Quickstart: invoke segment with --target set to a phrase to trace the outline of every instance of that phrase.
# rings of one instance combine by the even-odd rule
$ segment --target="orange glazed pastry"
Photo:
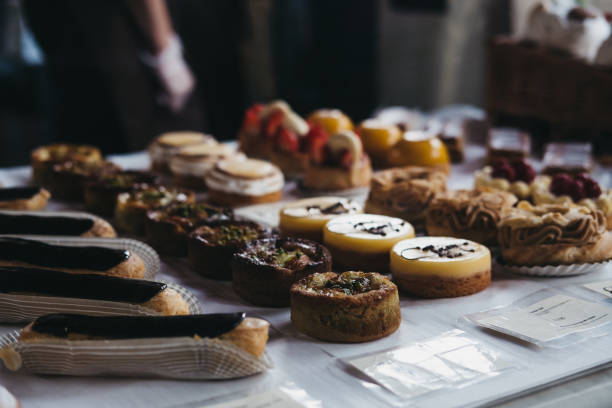
[[[320,109],[313,112],[307,119],[309,123],[317,125],[329,134],[341,132],[347,130],[353,130],[354,128],[353,124],[350,118],[340,110],[336,109]]]
[[[450,159],[446,148],[442,141],[433,134],[425,131],[414,130],[405,132],[402,137],[389,152],[387,156],[387,165],[391,167],[412,165],[417,166],[434,167],[448,173],[450,172]]]
[[[376,119],[367,119],[360,124],[357,131],[361,137],[365,150],[372,159],[375,167],[387,167],[387,157],[390,151],[397,142],[401,139],[402,133],[399,126],[381,121]]]

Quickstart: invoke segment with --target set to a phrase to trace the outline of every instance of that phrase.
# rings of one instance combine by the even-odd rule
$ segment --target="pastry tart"
[[[233,211],[230,209],[219,208],[203,203],[189,203],[179,202],[156,210],[152,210],[147,213],[147,220],[145,226],[147,241],[151,243],[153,247],[161,253],[176,256],[187,256],[187,235],[199,226],[207,222],[215,220],[228,220],[233,218]]]
[[[142,259],[130,250],[109,248],[100,246],[74,246],[49,244],[38,240],[4,237],[0,237],[0,266],[8,266],[29,267],[54,270],[80,274],[99,274],[130,278],[143,278],[145,273],[145,265]]]
[[[100,179],[92,181],[86,184],[84,194],[85,205],[88,210],[100,215],[112,217],[116,208],[117,196],[121,193],[144,189],[150,186],[157,185],[159,181],[159,177],[152,174],[144,172],[127,170],[128,171],[119,171],[103,175]]]
[[[232,276],[229,264],[233,254],[248,242],[255,240],[272,236],[272,230],[255,222],[243,220],[221,220],[211,222],[196,229],[188,237],[188,256],[190,264],[203,276],[214,279],[231,280]]]
[[[438,236],[446,236],[464,238],[487,245],[497,245],[497,224],[505,213],[510,210],[518,199],[512,194],[507,192],[497,191],[463,190],[456,190],[439,193],[431,202],[426,212],[426,227],[429,235]]]
[[[107,161],[86,162],[67,161],[54,165],[51,170],[49,185],[49,189],[56,199],[75,201],[84,201],[85,186],[89,183],[93,182],[110,174],[116,173],[121,170],[119,166]]]
[[[338,274],[331,272],[313,274],[294,284],[291,289],[291,321],[297,330],[312,337],[325,341],[354,343],[375,340],[387,336],[396,331],[402,321],[397,287],[387,278],[377,273],[351,271]]]
[[[238,137],[241,150],[248,156],[269,161],[278,166],[287,177],[294,177],[299,175],[304,171],[309,159],[311,145],[317,142],[315,136],[309,135],[310,127],[305,120],[293,111],[285,101],[279,100],[264,105],[260,104],[253,105],[246,111],[242,127]]]
[[[39,210],[45,208],[51,195],[48,191],[43,188],[37,187],[14,187],[10,188],[0,188],[0,209],[21,210]]]
[[[234,254],[231,264],[234,291],[242,298],[256,305],[277,307],[290,306],[289,292],[293,283],[313,273],[326,272],[331,271],[331,256],[328,250],[318,243],[297,238],[267,238],[249,242],[240,250]]]
[[[450,160],[448,152],[445,146],[435,133],[419,130],[412,130],[404,133],[399,141],[389,151],[387,158],[387,167],[416,166],[431,167],[443,171],[448,174],[450,171]]]
[[[106,221],[98,217],[84,213],[79,213],[75,214],[71,213],[64,215],[60,212],[53,213],[43,212],[21,212],[8,211],[4,212],[0,212],[0,230],[4,234],[16,234],[21,235],[25,234],[36,235],[67,235],[87,237],[116,237],[116,233],[113,227]]]
[[[0,293],[11,294],[25,294],[30,297],[41,298],[39,307],[44,308],[45,304],[49,305],[51,311],[56,311],[63,306],[59,303],[54,304],[48,298],[84,299],[123,303],[141,306],[152,314],[169,315],[182,315],[190,313],[189,305],[178,292],[170,288],[165,283],[136,279],[131,279],[93,274],[76,274],[43,269],[14,267],[0,267]],[[65,311],[69,311],[75,304],[64,304]]]
[[[53,165],[66,161],[94,163],[103,159],[100,151],[97,147],[86,145],[76,145],[60,143],[39,147],[33,150],[31,154],[32,180],[36,184],[47,186],[50,180],[50,175]]]
[[[191,131],[177,131],[164,133],[158,136],[147,148],[151,161],[151,166],[154,171],[170,174],[169,163],[170,159],[182,148],[186,146],[191,146],[205,144],[217,144],[216,140],[211,135],[207,135],[199,132]]]
[[[367,213],[380,214],[401,218],[415,224],[422,223],[425,218],[425,211],[436,194],[446,190],[446,174],[441,171],[424,167],[409,166],[376,172],[372,178],[370,192],[364,208]]]
[[[490,284],[491,276],[491,258],[489,249],[482,245],[475,242],[463,239],[444,237],[418,237],[398,242],[392,249],[390,262],[393,279],[401,290],[416,296],[427,298],[455,297],[469,295],[483,290]]]
[[[349,130],[345,130],[338,133],[331,134],[328,139],[321,159],[311,161],[303,177],[303,185],[306,189],[325,191],[343,190],[368,186],[372,175],[372,169],[369,157],[365,153],[360,139],[355,133]]]
[[[536,176],[535,171],[532,166],[523,159],[509,161],[505,159],[499,159],[494,162],[492,166],[487,166],[482,169],[475,172],[475,188],[483,190],[487,189],[492,190],[508,191],[514,194],[520,199],[528,199],[531,197],[532,183]]]
[[[360,124],[357,131],[362,140],[364,148],[367,153],[371,158],[375,167],[387,167],[387,157],[390,151],[397,142],[401,139],[402,133],[400,127],[395,124],[385,122],[378,119],[367,119]]]
[[[336,217],[328,222],[324,229],[324,245],[331,251],[334,267],[348,269],[360,267],[369,270],[385,273],[389,271],[389,252],[395,243],[404,239],[414,237],[414,227],[409,223],[401,219],[381,215],[367,214],[356,214]]]
[[[145,230],[145,224],[147,211],[166,206],[176,202],[179,203],[191,203],[195,202],[195,195],[193,191],[172,188],[168,188],[163,186],[150,186],[147,188],[119,194],[117,198],[114,218],[116,227],[121,230],[136,234],[144,234]]]
[[[274,202],[280,200],[284,183],[283,174],[278,167],[269,162],[253,159],[240,159],[235,158],[218,161],[212,170],[207,173],[205,181],[208,188],[210,201],[223,206],[231,207]]]
[[[499,222],[499,240],[502,250],[503,260],[509,264],[534,266],[541,265],[563,265],[581,263],[593,263],[607,260],[612,258],[612,232],[606,230],[606,221],[601,211],[582,206],[564,204],[533,206],[526,202],[522,202]]]
[[[362,206],[357,202],[351,199],[329,196],[323,196],[299,200],[291,203],[281,209],[280,214],[279,230],[282,236],[293,237],[297,237],[319,242],[323,242],[323,228],[328,221],[340,215],[362,213]]]
[[[587,207],[592,210],[598,210],[602,212],[606,220],[606,226],[608,230],[612,230],[612,189],[603,190],[597,182],[586,174],[582,173],[571,175],[567,173],[561,173],[551,177],[547,175],[538,176],[533,183],[532,191],[533,201],[536,205],[543,204],[577,204]]]
[[[186,146],[179,149],[170,160],[169,165],[175,184],[181,187],[190,188],[196,190],[206,190],[205,178],[206,174],[211,170],[218,161],[225,159],[245,159],[246,157],[243,153],[237,152],[235,148],[225,144],[200,144],[198,145]]]

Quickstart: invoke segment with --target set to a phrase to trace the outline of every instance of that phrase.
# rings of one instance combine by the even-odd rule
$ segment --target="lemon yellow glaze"
[[[322,127],[327,133],[332,134],[348,130],[353,130],[354,126],[350,118],[340,110],[336,109],[319,109],[310,115],[307,120]]]
[[[447,167],[450,165],[450,159],[446,148],[441,140],[422,131],[407,131],[389,152],[387,159],[389,165],[394,166],[405,166],[409,165]]]
[[[361,136],[364,147],[367,153],[373,156],[382,158],[401,138],[401,131],[396,125],[388,124],[375,119],[369,119],[362,122],[359,126],[359,132]]]
[[[390,268],[394,279],[400,279],[405,276],[436,276],[450,278],[463,278],[490,270],[491,266],[490,252],[488,248],[475,242],[461,239],[446,237],[418,237],[401,241],[394,245],[390,253]],[[452,257],[440,256],[434,252],[422,249],[431,245],[437,248],[457,245],[457,248],[448,249]]]
[[[335,248],[351,251],[358,253],[367,253],[371,254],[388,252],[396,242],[409,238],[414,237],[414,229],[412,225],[404,220],[397,218],[380,215],[368,214],[356,214],[354,215],[346,215],[337,217],[327,222],[323,231],[323,240],[325,244]],[[381,227],[382,233],[372,233],[371,229]]]

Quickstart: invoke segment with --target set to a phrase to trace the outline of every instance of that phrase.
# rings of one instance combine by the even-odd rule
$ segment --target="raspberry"
[[[583,183],[585,195],[588,198],[597,198],[601,195],[602,191],[599,185],[595,180],[588,178],[587,178]]]
[[[306,136],[305,141],[306,149],[311,160],[317,164],[321,164],[325,161],[326,153],[325,147],[329,136],[320,126],[316,125],[312,125],[309,132]]]
[[[558,174],[554,176],[550,185],[550,191],[554,194],[558,196],[565,195],[569,194],[570,185],[575,181],[567,174]]]
[[[292,152],[297,152],[299,149],[299,139],[296,133],[284,128],[280,128],[278,132],[276,142],[281,150]]]
[[[584,186],[583,182],[579,180],[575,180],[570,184],[568,193],[574,202],[577,202],[581,200],[586,197]]]
[[[257,131],[260,127],[260,123],[259,114],[263,108],[263,105],[255,104],[246,111],[243,122],[243,129],[251,131],[253,130]]]
[[[590,179],[590,177],[584,173],[580,173],[574,176],[575,181],[576,180],[580,180],[578,181],[584,182],[589,179]]]
[[[500,165],[494,167],[492,173],[492,177],[497,178],[503,178],[508,180],[509,181],[514,181],[516,178],[516,173],[514,169],[508,164],[504,164]]]
[[[536,174],[534,168],[528,163],[523,159],[512,162],[513,169],[515,170],[517,179],[528,183],[532,182],[535,178]]]
[[[275,137],[282,124],[284,116],[283,112],[279,110],[274,110],[268,117],[264,127],[264,133],[266,137],[271,139]]]

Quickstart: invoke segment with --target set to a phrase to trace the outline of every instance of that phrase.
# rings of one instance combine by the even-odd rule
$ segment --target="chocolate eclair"
[[[10,188],[0,188],[0,209],[23,210],[39,210],[45,208],[51,195],[48,191],[43,188],[37,187],[14,187]]]
[[[128,339],[143,339],[180,337],[203,338],[215,338],[233,345],[251,354],[259,357],[263,354],[268,337],[268,331],[269,323],[261,319],[246,317],[244,313],[228,313],[176,316],[92,316],[73,314],[49,314],[38,318],[21,331],[18,342],[27,342],[34,341],[40,344],[44,342],[54,343],[63,340],[79,341],[103,339],[113,340]]]
[[[107,222],[100,218],[86,214],[74,215],[62,215],[58,213],[48,215],[44,212],[28,213],[11,212],[0,212],[0,231],[4,234],[58,235],[92,237],[115,237],[116,233],[113,227]]]
[[[574,205],[543,205],[533,206],[527,202],[520,202],[518,206],[508,213],[499,223],[498,239],[501,247],[503,260],[508,263],[515,265],[560,265],[579,263],[590,263],[604,261],[612,258],[612,233],[606,230],[606,220],[601,211]]]
[[[97,214],[105,216],[113,216],[115,209],[117,197],[120,193],[144,189],[148,187],[159,183],[159,177],[151,173],[127,170],[128,171],[120,171],[102,175],[99,179],[88,182],[85,187],[84,195],[85,205],[87,209]]]
[[[0,266],[11,266],[32,267],[62,271],[71,273],[90,274],[99,274],[131,278],[144,278],[145,264],[139,256],[129,250],[111,248],[100,246],[73,246],[49,244],[39,240],[5,237],[0,237]]]
[[[460,190],[438,193],[431,202],[426,212],[426,226],[428,234],[434,236],[445,236],[463,238],[487,245],[497,245],[497,225],[506,212],[510,210],[517,201],[517,197],[508,192],[500,191]]]
[[[97,147],[86,145],[77,145],[62,143],[58,143],[39,147],[32,151],[31,156],[32,178],[34,183],[47,186],[51,177],[51,172],[53,165],[67,161],[92,163],[102,160],[102,155],[100,151]]]
[[[0,267],[0,293],[15,294],[25,294],[33,296],[57,297],[98,300],[127,303],[141,306],[163,315],[179,315],[190,314],[189,306],[179,293],[168,287],[165,283],[92,274],[76,274],[44,269],[15,267]],[[67,309],[74,305],[66,305]]]
[[[313,273],[331,271],[331,256],[328,250],[316,242],[295,238],[268,238],[249,242],[240,250],[234,254],[231,263],[234,290],[242,298],[256,305],[265,306],[281,307],[290,305],[289,291],[293,283]]]
[[[210,222],[196,229],[188,236],[188,260],[198,273],[213,279],[232,280],[229,263],[234,253],[248,242],[255,240],[272,236],[273,232],[271,229],[253,221],[241,220],[222,220]]]
[[[172,204],[166,207],[156,210],[152,210],[147,213],[147,220],[145,225],[146,235],[147,239],[155,249],[162,253],[177,256],[185,256],[187,253],[187,235],[199,226],[209,221],[222,220],[228,220],[233,218],[233,212],[231,209],[215,207],[204,203],[183,203],[181,202]]]
[[[84,195],[85,185],[106,175],[120,171],[120,167],[115,164],[108,161],[101,160],[101,161],[92,162],[66,161],[52,166],[50,175],[49,188],[54,197],[58,199],[73,201],[80,201],[84,200]]]

